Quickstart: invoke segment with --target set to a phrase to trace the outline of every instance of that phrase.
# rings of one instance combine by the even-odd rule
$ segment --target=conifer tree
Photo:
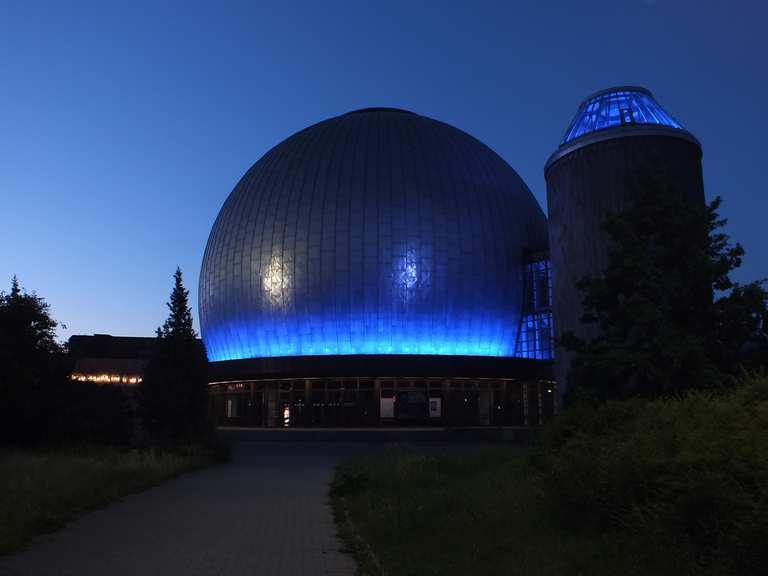
[[[193,322],[191,310],[188,304],[188,299],[189,291],[183,287],[183,283],[182,272],[178,266],[174,274],[174,286],[167,306],[169,310],[169,316],[162,326],[157,329],[156,333],[159,337],[168,338],[172,337],[175,338],[194,339],[197,335],[193,328]]]
[[[159,445],[182,443],[206,438],[209,433],[207,385],[207,360],[204,349],[193,328],[193,320],[188,301],[188,292],[183,285],[181,269],[177,268],[174,277],[174,286],[168,303],[169,315],[163,325],[155,330],[159,339],[156,353],[145,369],[143,381],[140,387],[139,398],[144,426],[152,442]]]
[[[21,292],[20,285],[18,279],[18,277],[14,274],[12,278],[12,284],[10,296],[12,298],[18,298]]]

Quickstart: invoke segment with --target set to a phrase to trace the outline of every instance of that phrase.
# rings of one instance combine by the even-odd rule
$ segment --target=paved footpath
[[[355,561],[340,553],[326,493],[337,461],[362,447],[341,443],[295,442],[241,442],[235,445],[231,463],[188,474],[142,493],[130,496],[105,508],[86,515],[59,532],[41,538],[21,554],[0,559],[0,575],[100,576],[205,575],[312,576],[326,575],[341,576],[355,574]]]

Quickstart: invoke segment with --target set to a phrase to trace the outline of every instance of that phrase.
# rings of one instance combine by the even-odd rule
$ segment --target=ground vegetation
[[[738,385],[655,400],[640,398],[573,407],[544,431],[533,449],[510,446],[443,454],[414,450],[399,450],[362,456],[339,467],[331,490],[341,534],[365,574],[410,575],[560,575],[565,574],[691,576],[759,575],[768,563],[768,552],[761,542],[768,531],[768,447],[764,441],[768,423],[768,376],[752,375]]]
[[[106,446],[91,445],[39,449],[35,450],[12,448],[0,449],[0,555],[19,551],[37,535],[58,529],[82,513],[134,492],[140,491],[185,472],[211,463],[218,456],[205,446],[188,446],[171,450],[129,450]]]
[[[204,425],[205,357],[192,329],[192,321],[179,271],[168,320],[161,329],[159,352],[148,368],[149,380],[163,391],[153,396],[155,413],[165,415],[160,425],[173,427],[153,429],[165,442],[144,444],[137,433],[136,405],[128,388],[73,380],[69,377],[74,367],[65,346],[56,341],[57,323],[47,302],[35,293],[27,293],[14,276],[9,293],[0,292],[0,555],[19,550],[36,535],[59,528],[79,514],[187,471],[228,457],[228,451],[212,434],[202,435],[198,433]]]

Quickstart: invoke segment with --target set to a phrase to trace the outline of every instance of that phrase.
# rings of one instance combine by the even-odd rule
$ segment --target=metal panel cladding
[[[514,356],[523,300],[523,252],[547,248],[546,217],[522,180],[509,165],[482,143],[454,127],[419,115],[395,109],[365,109],[323,121],[288,138],[264,155],[240,180],[222,207],[209,237],[201,269],[199,308],[203,338],[211,361],[280,356],[371,354],[418,354]]]

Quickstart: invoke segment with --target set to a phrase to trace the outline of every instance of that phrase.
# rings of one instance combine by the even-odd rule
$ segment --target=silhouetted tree
[[[18,279],[13,276],[10,293],[0,292],[0,439],[17,441],[43,433],[40,426],[46,426],[46,404],[54,361],[52,355],[62,349],[56,341],[57,322],[51,317],[49,304],[35,293],[28,293],[21,289]]]
[[[719,385],[736,372],[744,360],[744,351],[751,346],[765,346],[768,325],[767,294],[761,281],[741,285],[731,280],[730,273],[741,265],[744,249],[738,244],[731,244],[722,229],[726,221],[718,216],[720,197],[704,207],[694,206],[664,179],[645,171],[635,181],[635,201],[624,210],[609,217],[604,225],[611,247],[607,266],[602,276],[584,278],[577,287],[583,292],[584,322],[599,327],[598,337],[586,341],[569,332],[563,336],[559,344],[577,353],[568,379],[572,395],[585,394],[599,399],[671,393],[694,387]]]
[[[188,302],[188,292],[183,286],[181,270],[177,268],[174,277],[174,286],[168,304],[169,316],[161,328],[157,329],[158,343],[157,352],[146,368],[139,392],[139,398],[144,426],[153,442],[161,444],[179,443],[205,438],[209,432],[207,386],[207,359],[201,342],[197,339]]]
[[[717,300],[713,307],[714,334],[709,347],[710,354],[723,369],[732,374],[737,366],[752,370],[759,370],[768,367],[768,314],[766,303],[768,296],[763,286],[763,280],[744,285],[734,284],[729,293],[724,295]]]
[[[13,275],[10,293],[0,292],[0,335],[2,339],[2,351],[11,355],[13,363],[19,363],[37,354],[57,352],[62,349],[56,341],[56,329],[59,324],[51,317],[49,304],[35,293],[29,293],[22,291],[17,276]]]
[[[65,348],[56,341],[57,322],[52,317],[48,303],[36,294],[23,291],[15,275],[9,293],[0,292],[0,441],[18,444],[47,444],[69,442],[124,444],[130,440],[132,418],[124,392],[113,386],[70,380],[71,364],[63,353]]]
[[[170,311],[168,319],[164,322],[163,326],[158,328],[156,332],[158,336],[166,338],[170,337],[191,338],[195,338],[196,334],[193,328],[193,322],[191,310],[188,304],[188,290],[184,288],[181,269],[177,267],[174,277],[174,287],[167,305]]]

